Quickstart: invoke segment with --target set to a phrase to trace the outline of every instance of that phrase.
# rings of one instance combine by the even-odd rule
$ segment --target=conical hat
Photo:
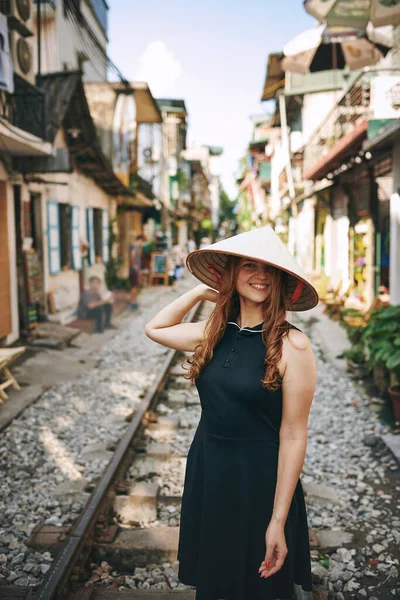
[[[246,257],[263,262],[280,269],[289,274],[287,291],[288,290],[290,309],[296,311],[306,311],[317,305],[319,300],[317,292],[297,262],[271,226],[263,226],[231,237],[192,252],[187,256],[186,263],[189,270],[196,278],[210,287],[218,290],[220,281],[229,255]]]

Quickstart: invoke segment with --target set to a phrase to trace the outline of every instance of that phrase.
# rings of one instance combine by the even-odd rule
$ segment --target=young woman
[[[267,600],[292,598],[294,583],[301,585],[306,592],[312,589],[307,517],[300,475],[304,461],[307,442],[307,422],[314,393],[316,370],[311,344],[306,335],[285,320],[287,309],[306,310],[318,303],[318,296],[293,258],[270,227],[263,227],[190,253],[187,261],[188,267],[203,283],[181,296],[159,312],[146,326],[146,334],[153,340],[168,347],[195,353],[189,361],[189,377],[196,383],[202,408],[201,418],[188,453],[182,504],[178,557],[180,582],[197,587],[196,600]],[[207,320],[196,323],[182,323],[183,318],[201,299],[215,302],[215,308]]]

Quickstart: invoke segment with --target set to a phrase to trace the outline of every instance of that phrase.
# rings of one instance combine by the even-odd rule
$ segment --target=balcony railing
[[[400,117],[400,69],[381,69],[363,72],[354,80],[325,118],[323,123],[316,129],[307,142],[304,149],[304,170],[305,178],[317,179],[326,175],[325,171],[329,169],[330,159],[341,152],[347,145],[356,141],[358,136],[365,135],[368,128],[368,123],[370,119],[383,120]]]
[[[15,91],[12,95],[5,92],[0,92],[0,117],[22,130],[43,139],[45,135],[45,100],[44,93],[39,89],[33,86],[21,79],[15,76]]]

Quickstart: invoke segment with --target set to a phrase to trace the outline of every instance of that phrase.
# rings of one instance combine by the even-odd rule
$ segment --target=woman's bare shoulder
[[[289,330],[283,341],[284,347],[286,346],[288,351],[290,352],[290,347],[296,350],[306,350],[307,348],[311,348],[311,342],[309,338],[306,334],[296,327],[292,326]]]

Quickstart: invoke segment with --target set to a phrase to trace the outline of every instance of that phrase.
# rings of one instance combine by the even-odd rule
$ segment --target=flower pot
[[[398,385],[395,387],[390,387],[388,390],[389,393],[392,401],[393,413],[394,413],[395,421],[400,422],[400,386]]]
[[[347,365],[348,371],[352,374],[353,378],[358,379],[363,379],[369,376],[369,371],[368,367],[366,363],[361,363],[361,364],[353,362],[351,359],[347,359]]]
[[[373,367],[373,380],[375,385],[380,393],[385,393],[389,387],[390,383],[389,376],[390,376],[389,372],[386,368],[383,363],[376,363]]]

